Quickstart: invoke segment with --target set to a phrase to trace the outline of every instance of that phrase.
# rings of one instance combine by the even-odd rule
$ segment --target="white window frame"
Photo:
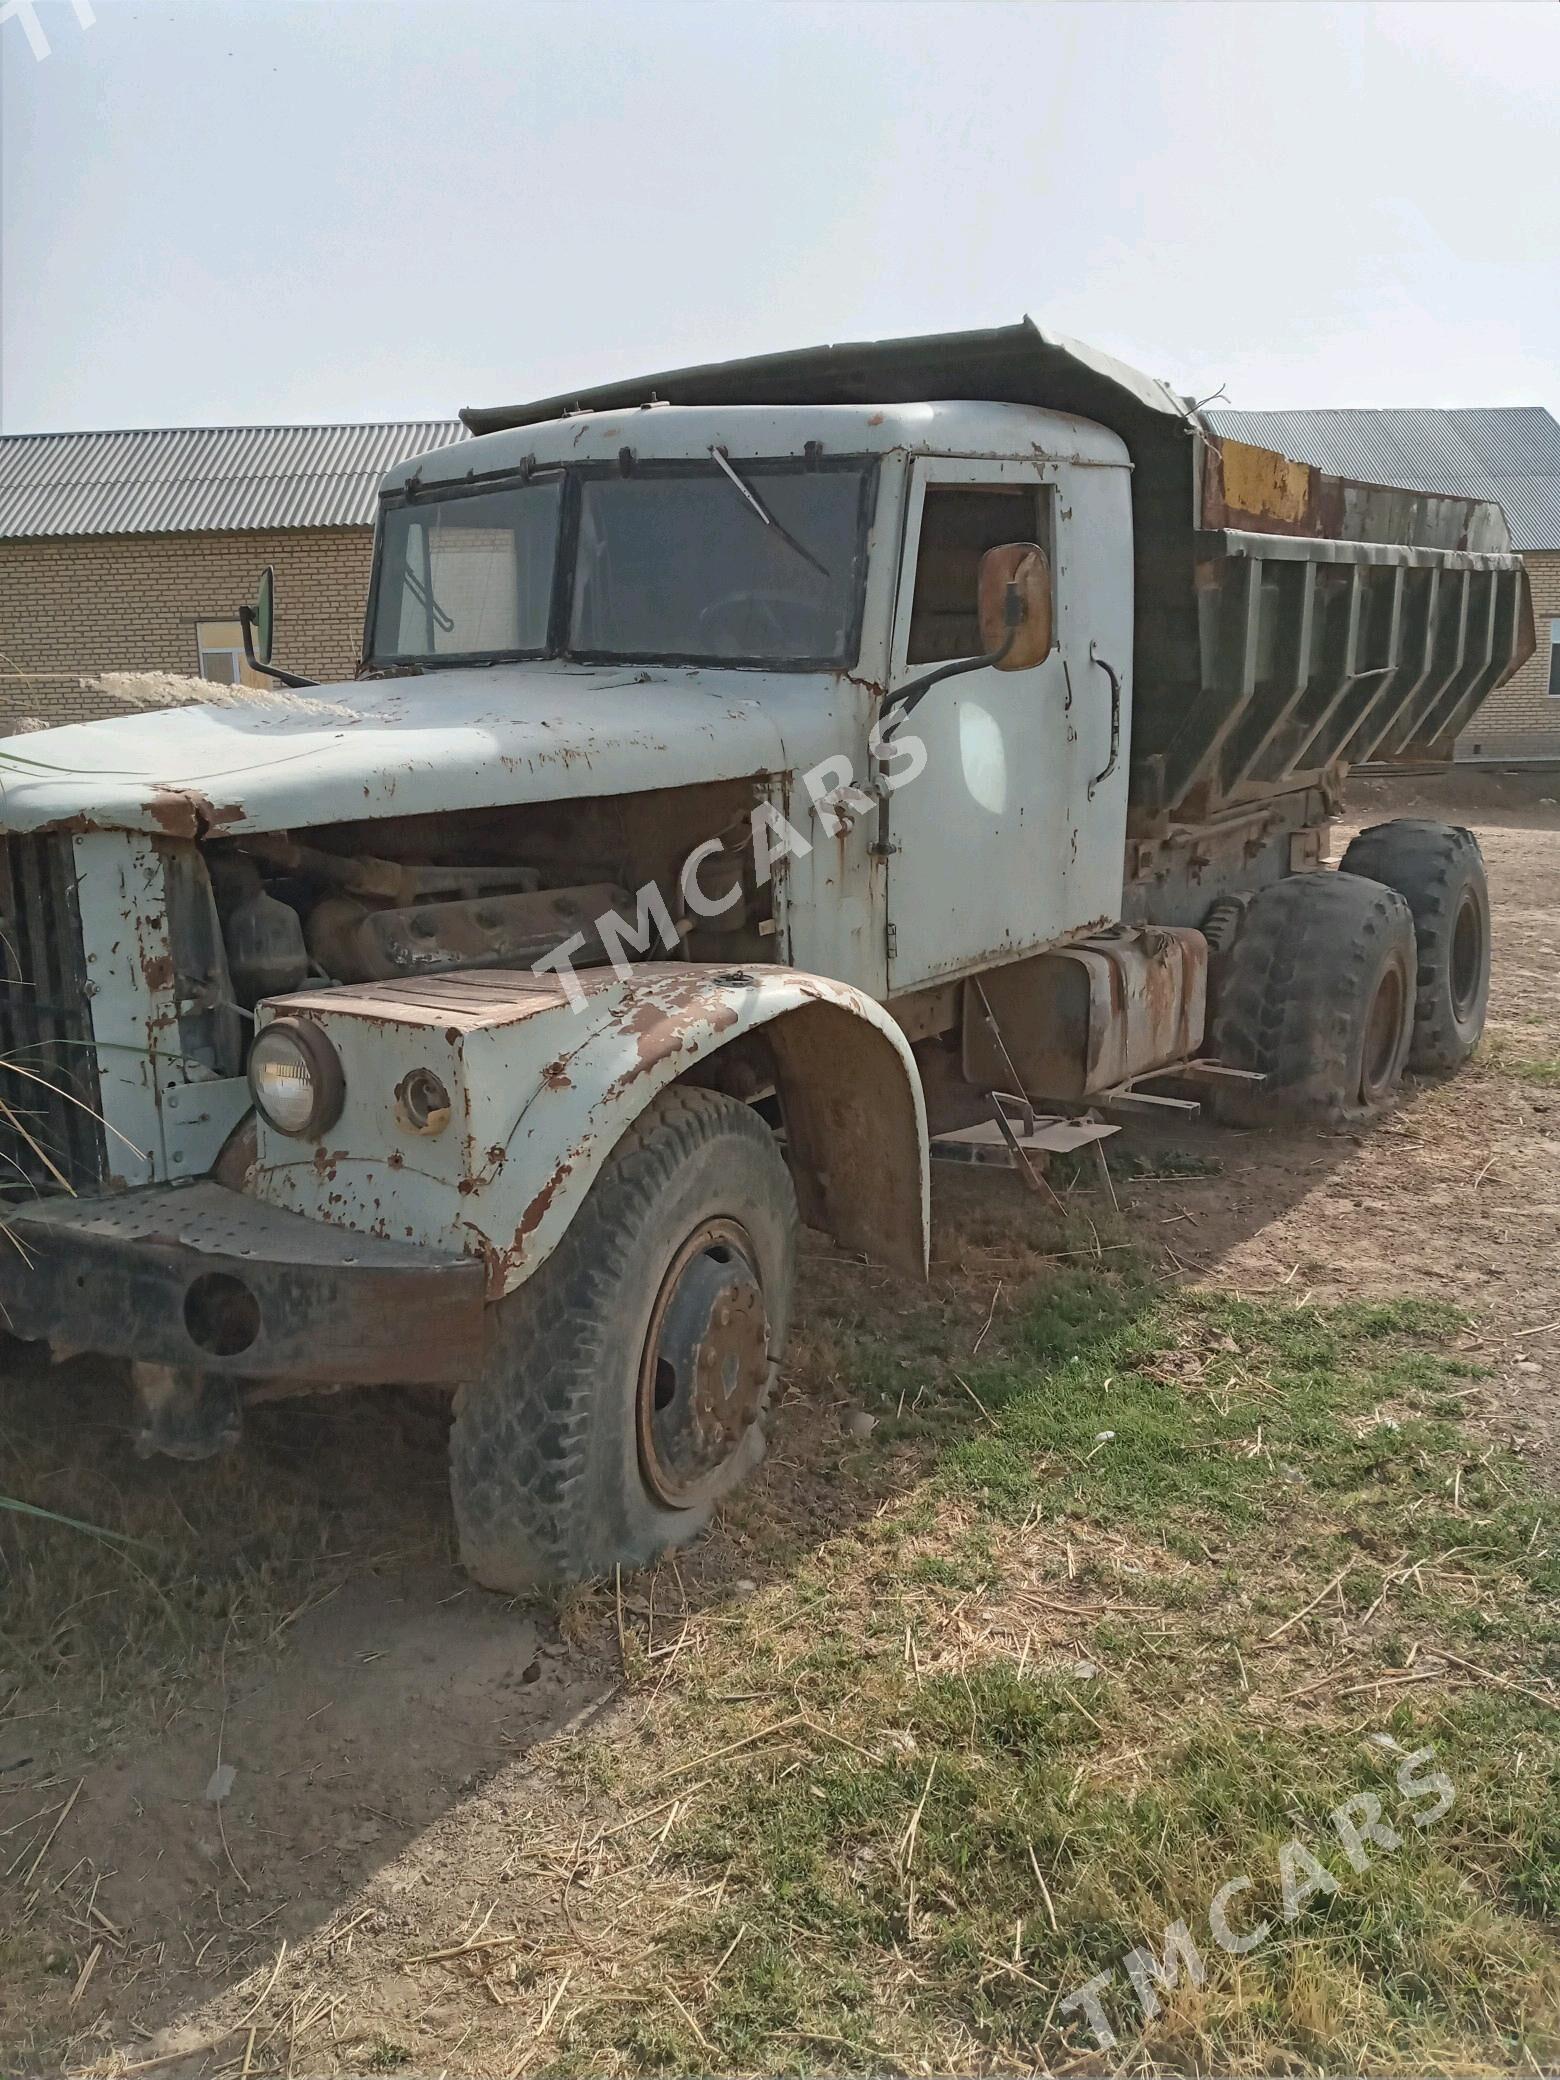
[[[209,678],[204,661],[209,657],[227,656],[232,659],[233,671],[232,685],[262,686],[267,682],[249,670],[242,645],[241,626],[234,615],[222,615],[197,619],[194,626],[196,656],[195,665],[197,677]],[[205,641],[205,633],[230,630],[239,631],[239,641]]]

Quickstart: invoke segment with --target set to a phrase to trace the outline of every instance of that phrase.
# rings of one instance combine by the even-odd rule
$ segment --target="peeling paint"
[[[480,1254],[488,1267],[490,1294],[510,1289],[547,1258],[609,1153],[655,1092],[744,1032],[777,1027],[808,1006],[827,1005],[868,1030],[860,1060],[875,1048],[871,1078],[857,1092],[858,1109],[897,1139],[908,1131],[910,1147],[875,1163],[841,1165],[820,1150],[819,1162],[834,1174],[818,1188],[847,1231],[855,1232],[851,1207],[874,1198],[885,1207],[884,1164],[901,1177],[920,1176],[919,1084],[904,1036],[884,1010],[847,984],[777,966],[732,967],[666,962],[647,964],[622,981],[609,971],[587,971],[586,1009],[576,1014],[557,979],[486,971],[460,978],[469,1006],[451,1026],[449,1010],[420,1003],[416,984],[378,984],[275,1000],[264,1015],[310,1015],[325,1027],[343,1062],[348,1099],[336,1139],[389,1134],[388,1095],[411,1062],[426,1060],[431,1034],[455,1036],[448,1055],[429,1063],[447,1084],[465,1130],[419,1149],[416,1163],[371,1162],[334,1174],[331,1154],[300,1164],[296,1147],[262,1129],[257,1191],[334,1224],[369,1227],[383,1219],[397,1235],[409,1224],[424,1244]],[[918,1250],[925,1234],[918,1204],[893,1216]],[[850,1049],[835,1043],[833,1075],[854,1084]],[[331,1186],[345,1191],[347,1204],[332,1203]],[[862,1213],[859,1232],[878,1232]]]
[[[217,808],[199,791],[176,788],[160,788],[144,804],[146,813],[154,827],[167,835],[182,838],[200,838],[243,819],[244,810],[234,803]]]

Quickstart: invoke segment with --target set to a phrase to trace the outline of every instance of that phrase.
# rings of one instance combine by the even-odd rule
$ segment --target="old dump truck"
[[[1326,836],[1351,762],[1435,758],[1534,643],[1528,584],[1496,507],[1337,480],[1271,453],[1218,440],[1171,389],[1027,322],[993,331],[793,353],[671,373],[465,418],[475,438],[393,469],[383,486],[360,676],[255,704],[132,716],[25,738],[3,756],[4,1154],[11,1184],[0,1298],[16,1335],[129,1359],[147,1445],[194,1456],[233,1436],[248,1398],[323,1385],[422,1383],[452,1392],[452,1496],[466,1563],[500,1589],[638,1563],[694,1534],[761,1453],[766,1399],[785,1344],[798,1218],[911,1276],[927,1262],[928,1138],[992,1116],[1019,1145],[1046,1119],[1200,1083],[1238,1117],[1362,1123],[1391,1102],[1405,1068],[1454,1069],[1482,1030],[1490,924],[1482,860],[1467,832],[1415,821],[1376,827],[1326,870]],[[281,686],[303,684],[274,661],[263,591],[255,652]]]

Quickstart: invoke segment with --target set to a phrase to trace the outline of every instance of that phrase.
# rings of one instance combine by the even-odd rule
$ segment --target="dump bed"
[[[1133,796],[1140,811],[1207,808],[1288,787],[1360,761],[1448,761],[1456,739],[1482,702],[1534,649],[1533,613],[1527,577],[1499,507],[1472,500],[1351,482],[1245,443],[1219,439],[1199,423],[1191,431],[1195,477],[1194,586],[1198,611],[1196,652],[1140,652]]]
[[[657,399],[676,404],[854,403],[990,398],[1075,413],[1110,427],[1126,442],[1134,464],[1136,622],[1131,806],[1138,827],[1305,785],[1362,760],[1442,760],[1485,697],[1531,653],[1535,634],[1527,580],[1498,507],[1471,500],[1349,482],[1260,448],[1223,440],[1169,387],[1079,343],[1048,335],[1027,318],[1015,327],[814,349],[668,372],[524,405],[463,412],[475,434],[541,421],[578,409],[620,410]]]

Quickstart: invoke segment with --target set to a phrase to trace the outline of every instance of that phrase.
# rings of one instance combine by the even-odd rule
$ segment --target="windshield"
[[[586,468],[470,493],[422,494],[385,508],[372,629],[375,662],[557,655],[596,659],[803,666],[848,663],[854,655],[864,571],[871,465],[733,460],[721,452],[709,461],[635,467],[628,473]],[[565,583],[556,583],[560,542],[568,544]]]
[[[429,499],[385,511],[372,653],[377,657],[450,657],[485,652],[542,654],[547,647],[562,495],[562,476],[498,490]]]

